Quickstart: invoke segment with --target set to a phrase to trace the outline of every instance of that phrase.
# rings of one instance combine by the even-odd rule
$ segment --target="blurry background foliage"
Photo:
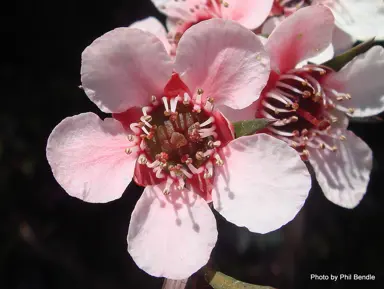
[[[17,9],[1,9],[2,45],[5,50],[0,69],[2,84],[0,118],[0,289],[80,289],[161,288],[163,280],[148,275],[136,267],[126,250],[126,236],[131,212],[142,190],[132,183],[121,199],[107,204],[87,204],[68,196],[55,181],[45,158],[46,141],[52,129],[65,117],[88,111],[99,112],[78,87],[80,83],[80,59],[82,50],[96,38],[115,27],[127,26],[134,21],[152,15],[165,20],[151,4],[149,0],[80,1],[69,0],[65,1],[15,1],[11,3]],[[270,285],[281,289],[336,288],[384,288],[383,276],[384,238],[381,232],[384,220],[384,196],[383,187],[384,165],[384,123],[353,123],[350,128],[373,148],[375,161],[368,192],[359,206],[354,211],[340,208],[327,201],[315,183],[305,206],[295,219],[281,229],[266,235],[252,234],[225,221],[218,214],[219,241],[212,255],[212,261],[222,272],[249,283]],[[376,275],[376,281],[344,282],[309,281],[310,273],[323,274],[354,273]]]

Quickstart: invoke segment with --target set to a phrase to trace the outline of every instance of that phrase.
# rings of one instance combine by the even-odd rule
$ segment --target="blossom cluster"
[[[366,192],[372,167],[372,152],[368,145],[348,129],[349,118],[372,116],[384,111],[384,49],[378,45],[357,56],[338,71],[321,63],[351,46],[356,39],[365,40],[371,36],[382,37],[377,29],[383,21],[383,1],[342,0],[338,1],[274,0],[152,0],[153,4],[167,16],[166,28],[152,16],[126,27],[116,28],[93,41],[82,53],[81,80],[85,94],[108,117],[102,120],[96,114],[88,112],[66,118],[53,129],[47,144],[47,158],[55,178],[68,194],[87,202],[102,203],[118,199],[132,180],[145,188],[132,213],[127,239],[128,251],[138,266],[151,275],[175,279],[187,278],[207,263],[217,240],[218,234],[212,207],[230,222],[256,233],[266,233],[277,229],[291,221],[303,206],[312,185],[306,162],[310,163],[325,195],[331,202],[346,208],[356,208]],[[236,136],[232,122],[264,118],[270,120],[270,125],[252,135]],[[367,10],[378,17],[364,18]]]

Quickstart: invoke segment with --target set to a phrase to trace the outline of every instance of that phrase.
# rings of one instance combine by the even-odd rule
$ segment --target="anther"
[[[215,160],[216,159],[215,163],[217,164],[215,165],[222,166],[223,166],[224,163],[219,154],[215,153],[214,156]]]
[[[214,141],[210,140],[208,143],[208,147],[212,148],[219,147],[220,147],[221,143],[221,141]]]
[[[134,141],[134,136],[132,134],[128,134],[127,137],[128,141],[130,142]]]
[[[151,101],[153,105],[157,105],[158,103],[156,96],[152,95],[151,97]]]
[[[163,191],[164,196],[165,195],[168,195],[170,192],[170,188],[173,183],[173,179],[169,177],[168,176],[166,183],[166,185]]]
[[[195,156],[197,160],[203,160],[204,158],[204,152],[200,151],[197,151]]]
[[[299,104],[296,102],[291,105],[293,110],[295,110],[299,109]]]
[[[125,151],[126,154],[129,155],[132,153],[132,149],[130,148],[126,148]]]
[[[351,114],[353,114],[355,111],[355,109],[353,108],[348,108],[348,112]]]
[[[143,154],[141,154],[138,159],[138,163],[142,165],[145,165],[148,161],[145,155]]]
[[[322,143],[319,145],[320,149],[325,149],[325,145],[326,144]]]
[[[307,98],[311,97],[311,92],[306,90],[303,92],[303,98]]]
[[[346,140],[346,137],[343,135],[342,135],[338,138],[342,141]]]
[[[204,93],[203,89],[199,88],[197,91],[197,94],[202,95]]]

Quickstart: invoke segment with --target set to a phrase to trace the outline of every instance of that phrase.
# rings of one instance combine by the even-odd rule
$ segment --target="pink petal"
[[[330,146],[334,145],[339,149],[335,152],[328,150],[310,150],[310,162],[314,169],[318,181],[327,199],[340,206],[347,208],[353,208],[357,206],[366,192],[367,187],[372,166],[372,152],[366,143],[350,131],[339,129],[337,133],[346,136],[346,140],[342,141],[328,137],[325,139]]]
[[[257,106],[256,101],[249,106],[243,109],[233,109],[227,106],[222,106],[221,105],[220,110],[229,120],[229,121],[233,122],[245,120],[250,120],[255,119]]]
[[[180,41],[177,50],[175,64],[175,70],[193,93],[196,93],[198,88],[202,88],[204,91],[203,97],[213,97],[217,106],[222,105],[226,105],[236,109],[240,109],[249,105],[256,100],[267,82],[269,74],[269,58],[259,38],[249,30],[236,23],[219,19],[213,19],[201,22],[188,29]]]
[[[152,34],[138,29],[130,28],[118,28],[105,34],[97,39],[83,51],[82,55],[81,78],[84,90],[88,97],[103,111],[107,113],[114,112],[123,112],[132,107],[137,106],[142,106],[148,103],[152,95],[161,95],[163,90],[164,86],[172,74],[172,62],[166,51],[162,42]]]
[[[311,186],[311,179],[306,167],[300,158],[298,153],[284,142],[265,134],[258,134],[250,136],[241,137],[228,144],[223,154],[224,166],[216,170],[216,182],[212,197],[215,209],[229,221],[239,226],[246,226],[251,232],[266,233],[275,230],[293,219],[304,204]]]
[[[223,6],[221,10],[222,14],[222,18],[227,19],[233,20],[239,23],[245,27],[249,29],[255,29],[261,25],[265,21],[272,9],[273,0],[224,0],[228,3],[228,7]]]
[[[159,20],[158,20],[154,17],[148,17],[144,19],[136,22],[135,22],[128,27],[133,28],[135,28],[152,33],[153,34],[162,42],[167,52],[170,53],[171,49],[171,47],[168,40],[167,39],[167,33],[165,28]]]
[[[293,68],[301,61],[315,56],[327,48],[331,42],[332,38],[332,34],[334,27],[334,19],[331,11],[327,8],[323,6],[313,6],[300,9],[285,19],[271,34],[266,45],[266,49],[270,53],[272,69],[282,73]]]
[[[194,18],[194,13],[190,13],[190,9],[196,10],[196,5],[201,6],[202,2],[201,0],[182,0],[178,1],[172,0],[151,0],[153,4],[157,7],[159,11],[169,17],[173,18],[177,18],[186,21],[192,21]]]
[[[47,145],[47,158],[52,170],[53,174],[57,181],[66,191],[70,195],[88,202],[95,203],[109,202],[120,197],[132,179],[136,159],[134,153],[127,155],[125,150],[129,145],[125,132],[121,124],[112,118],[108,118],[103,121],[95,113],[84,113],[75,116],[66,118],[56,126],[49,137]]]
[[[137,265],[149,274],[158,277],[165,277],[171,279],[183,279],[188,277],[198,270],[208,262],[211,252],[217,240],[217,231],[215,218],[207,203],[199,196],[192,191],[186,190],[180,191],[171,186],[171,193],[167,196],[163,195],[164,183],[159,185],[147,187],[136,205],[131,218],[128,234],[128,251]]]
[[[383,79],[384,71],[384,48],[378,46],[374,46],[367,52],[356,57],[342,69],[336,73],[332,73],[326,78],[322,84],[325,87],[335,89],[339,92],[351,94],[352,99],[336,103],[338,109],[348,112],[349,108],[354,108],[353,116],[360,117],[372,116],[384,111],[384,83]]]

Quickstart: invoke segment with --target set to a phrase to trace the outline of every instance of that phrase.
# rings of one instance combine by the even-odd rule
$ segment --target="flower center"
[[[334,135],[331,130],[332,125],[339,120],[334,114],[335,105],[334,100],[340,101],[347,100],[352,97],[348,94],[340,93],[334,90],[323,88],[319,82],[329,70],[328,68],[314,65],[307,65],[298,69],[293,69],[282,75],[273,74],[271,78],[266,90],[263,93],[260,102],[260,108],[258,111],[258,117],[264,117],[270,119],[276,120],[267,130],[280,139],[285,141],[300,152],[303,160],[307,160],[309,155],[307,147],[325,149],[336,151],[337,147],[328,145],[321,136],[327,136],[344,140],[346,136],[338,135]]]
[[[270,16],[285,15],[287,16],[293,13],[299,9],[305,6],[307,6],[311,4],[312,0],[275,0],[272,9],[271,13],[272,15]]]
[[[199,88],[192,98],[188,92],[179,90],[173,90],[168,87],[166,95],[160,98],[152,96],[151,104],[142,108],[142,115],[139,121],[130,124],[130,129],[134,134],[128,135],[128,140],[133,144],[125,150],[127,154],[138,152],[138,163],[150,172],[153,177],[159,179],[166,179],[165,195],[170,192],[170,186],[176,182],[178,189],[183,189],[187,180],[194,181],[195,176],[209,179],[213,177],[213,168],[214,164],[221,166],[223,162],[217,150],[224,144],[226,138],[222,139],[220,131],[217,127],[221,121],[213,111],[213,98],[203,98],[203,90]],[[179,79],[177,75],[174,79]]]
[[[229,7],[229,5],[226,1],[220,0],[209,0],[201,1],[201,4],[190,5],[186,7],[188,5],[185,0],[174,0],[173,6],[178,4],[176,3],[181,1],[180,5],[184,5],[183,9],[180,9],[182,15],[182,19],[178,19],[174,30],[168,33],[168,40],[172,47],[173,47],[172,52],[174,53],[180,39],[186,30],[192,26],[202,21],[207,20],[213,18],[222,18],[222,13],[221,9]],[[165,4],[159,8],[166,12],[168,8]]]

